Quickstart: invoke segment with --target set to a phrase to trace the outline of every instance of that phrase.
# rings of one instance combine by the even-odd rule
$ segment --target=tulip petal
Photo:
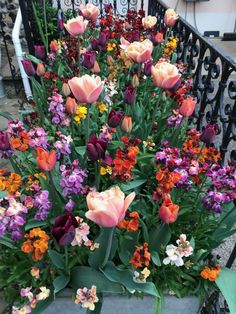
[[[117,225],[118,223],[118,218],[117,218],[115,213],[111,211],[106,210],[106,211],[101,210],[97,210],[95,211],[89,211],[85,213],[86,218],[94,222],[100,226],[105,227],[113,227]]]

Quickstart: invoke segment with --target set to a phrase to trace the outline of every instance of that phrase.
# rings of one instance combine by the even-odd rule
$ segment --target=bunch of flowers
[[[74,302],[91,311],[101,309],[102,295],[107,289],[140,295],[147,294],[160,298],[159,292],[169,289],[180,298],[190,294],[200,295],[219,289],[226,272],[212,252],[228,236],[234,233],[236,188],[236,169],[233,163],[222,167],[220,153],[213,144],[218,132],[217,124],[210,122],[201,133],[193,127],[197,100],[192,96],[192,82],[185,65],[176,60],[175,48],[180,43],[171,29],[179,18],[173,10],[167,10],[163,23],[158,18],[129,10],[126,17],[116,16],[111,5],[105,5],[105,14],[101,16],[97,7],[91,4],[81,5],[78,17],[69,19],[69,12],[65,12],[66,22],[59,21],[60,35],[49,44],[47,36],[42,39],[46,47],[36,48],[36,56],[27,55],[27,60],[22,63],[26,72],[31,78],[34,92],[31,111],[24,112],[24,120],[9,120],[7,129],[0,132],[0,156],[10,161],[12,168],[0,170],[0,241],[2,249],[0,260],[1,273],[0,283],[9,302],[14,303],[12,313],[31,313],[39,301],[49,303],[58,292],[69,285],[75,292]],[[36,72],[32,62],[37,64]]]

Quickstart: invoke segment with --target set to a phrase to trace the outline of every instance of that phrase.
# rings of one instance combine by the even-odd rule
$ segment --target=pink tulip
[[[67,23],[64,23],[64,25],[67,31],[73,36],[77,36],[83,34],[85,32],[88,22],[87,20],[84,20],[83,16],[79,16],[75,18],[73,18],[67,21]]]
[[[185,99],[184,99],[180,107],[179,112],[182,116],[187,117],[191,116],[192,115],[195,108],[196,103],[196,99],[193,99],[193,98],[189,96]]]
[[[164,39],[163,37],[163,33],[160,32],[156,33],[156,34],[154,38],[155,42],[158,44],[159,44],[163,43]]]
[[[139,42],[135,41],[129,45],[129,46],[127,50],[127,54],[133,61],[138,63],[142,63],[150,59],[153,50],[153,46],[152,42],[148,39],[147,39],[142,42]]]
[[[123,37],[121,37],[120,40],[121,43],[120,48],[124,50],[127,50],[131,43]]]
[[[85,216],[100,226],[105,227],[114,227],[120,222],[124,219],[127,210],[129,206],[135,197],[135,192],[133,192],[126,197],[119,187],[112,187],[112,188],[101,193],[97,192],[90,192],[87,196],[86,201],[87,199],[87,205],[90,210],[86,212]]]
[[[99,76],[93,76],[95,75],[90,76],[86,74],[87,75],[85,75],[81,77],[75,77],[69,80],[68,83],[73,94],[78,101],[82,103],[92,104],[93,103],[98,99],[102,91],[104,83]]]
[[[97,61],[95,61],[93,68],[90,70],[94,73],[100,73],[101,71],[100,67]]]
[[[79,8],[80,8],[81,14],[86,18],[92,21],[95,21],[98,17],[100,14],[100,10],[96,6],[91,3],[87,3],[86,5],[81,4]]]
[[[177,67],[167,62],[160,62],[153,66],[151,71],[154,84],[155,85],[160,88],[166,89],[170,89],[174,87],[180,79],[181,75],[178,70]]]
[[[166,10],[164,17],[164,21],[166,25],[166,26],[170,27],[174,26],[174,25],[178,19],[178,15],[176,13],[173,9],[170,8]]]

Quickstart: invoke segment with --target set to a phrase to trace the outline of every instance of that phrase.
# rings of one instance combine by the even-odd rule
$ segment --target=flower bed
[[[156,17],[144,17],[144,12],[129,11],[126,18],[112,16],[112,6],[105,6],[106,14],[97,21],[99,10],[91,4],[80,7],[81,15],[65,22],[64,26],[69,34],[58,40],[48,41],[47,35],[41,34],[44,46],[35,46],[35,56],[28,55],[23,64],[26,72],[31,78],[34,96],[29,109],[21,111],[21,117],[18,121],[8,117],[8,128],[0,133],[0,156],[10,160],[13,170],[0,169],[1,208],[0,241],[3,253],[0,260],[1,271],[1,284],[8,304],[14,302],[12,313],[40,313],[59,291],[69,286],[75,290],[73,301],[90,311],[100,312],[103,292],[140,296],[147,294],[155,297],[158,304],[166,288],[179,298],[195,294],[203,302],[206,294],[221,288],[233,313],[235,306],[231,291],[224,283],[226,279],[229,286],[235,282],[235,274],[220,267],[218,259],[210,253],[226,238],[234,233],[233,226],[236,220],[234,202],[236,196],[235,167],[231,165],[222,167],[220,154],[213,145],[218,125],[208,124],[201,134],[194,128],[194,112],[196,101],[192,95],[192,80],[185,70],[186,66],[176,60],[175,50],[179,39],[172,36],[171,28],[178,17],[170,8],[165,15],[165,28],[159,29]]]

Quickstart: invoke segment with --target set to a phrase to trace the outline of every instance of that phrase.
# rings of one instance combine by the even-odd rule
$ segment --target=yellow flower
[[[116,49],[116,44],[114,43],[108,43],[107,46],[107,51],[113,51],[114,49],[115,47]]]
[[[101,175],[105,175],[107,172],[106,173],[106,168],[104,167],[100,167],[100,173]]]
[[[87,107],[83,106],[78,106],[76,110],[76,111],[75,115],[74,120],[79,123],[81,122],[81,120],[85,119],[87,114]]]
[[[107,110],[107,108],[106,104],[103,103],[98,106],[101,113],[102,112],[103,112]]]

